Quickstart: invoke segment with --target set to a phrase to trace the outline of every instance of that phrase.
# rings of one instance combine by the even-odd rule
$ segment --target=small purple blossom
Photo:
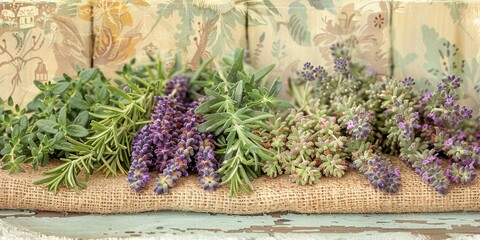
[[[449,107],[453,105],[454,103],[454,101],[452,97],[448,97],[445,101],[444,105],[445,107]]]
[[[371,123],[370,122],[372,117],[371,113],[370,113],[363,108],[362,108],[358,114],[354,116],[351,120],[347,121],[346,126],[347,124],[347,132],[351,135],[353,140],[362,139],[366,139],[369,135],[372,129]]]
[[[411,77],[407,77],[402,80],[402,84],[406,87],[411,87],[415,85],[415,80]]]
[[[454,142],[453,138],[450,138],[444,141],[444,146],[448,148],[452,146]]]
[[[334,62],[334,70],[335,72],[340,73],[347,77],[348,77],[350,73],[349,72],[349,68],[351,64],[349,60],[348,59],[340,58],[336,58]]]

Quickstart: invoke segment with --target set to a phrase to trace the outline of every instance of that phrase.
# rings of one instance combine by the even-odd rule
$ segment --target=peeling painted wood
[[[83,238],[116,237],[128,237],[157,238],[161,236],[173,236],[186,239],[207,239],[227,237],[238,238],[287,239],[310,236],[316,238],[329,239],[350,238],[361,239],[379,238],[390,239],[445,239],[450,237],[461,238],[480,238],[480,213],[449,213],[427,214],[354,214],[316,215],[294,214],[284,214],[280,213],[256,216],[237,216],[218,214],[186,213],[182,212],[162,212],[127,215],[86,215],[63,213],[4,211],[0,211],[0,221],[10,225],[51,236]]]

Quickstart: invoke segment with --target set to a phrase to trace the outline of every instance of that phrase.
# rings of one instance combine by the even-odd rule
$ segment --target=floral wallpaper
[[[270,20],[263,25],[249,26],[249,45],[253,64],[258,67],[275,63],[277,73],[285,79],[291,76],[302,67],[304,62],[308,61],[317,64],[322,65],[331,71],[333,66],[333,61],[331,54],[333,44],[339,43],[348,45],[352,52],[353,58],[362,63],[371,66],[371,70],[383,75],[389,75],[391,62],[389,25],[391,5],[389,1],[351,0],[334,0],[316,1],[296,0],[292,1],[282,0],[269,5]]]
[[[478,114],[480,107],[480,70],[479,66],[480,58],[480,1],[438,1],[436,2],[395,2],[393,6],[392,30],[393,46],[394,77],[400,79],[410,76],[418,80],[419,88],[434,88],[443,77],[454,74],[462,78],[463,82],[461,89],[461,99],[463,103],[473,107]],[[433,14],[424,14],[428,12]]]
[[[315,0],[105,0],[13,0],[0,2],[0,97],[5,99],[12,95],[18,103],[26,102],[35,95],[34,79],[44,81],[66,72],[74,75],[76,67],[100,67],[109,77],[124,64],[134,57],[141,63],[148,61],[148,55],[163,57],[170,64],[177,55],[193,68],[197,67],[201,60],[216,56],[220,57],[238,47],[247,48],[250,62],[257,67],[276,63],[275,73],[285,79],[294,75],[306,61],[322,65],[331,70],[332,66],[331,51],[336,50],[335,43],[348,45],[354,59],[368,66],[371,71],[400,79],[409,76],[417,78],[419,87],[433,88],[444,75],[455,74],[463,77],[462,100],[477,109],[480,104],[480,49],[480,1],[427,1]]]
[[[36,89],[33,80],[46,81],[65,72],[71,74],[75,73],[75,66],[86,67],[91,65],[91,53],[92,45],[90,23],[83,24],[78,21],[77,8],[79,1],[60,2],[56,1],[14,1],[0,2],[0,85],[0,98],[5,99],[11,96],[17,103],[22,104],[28,101],[36,95]]]
[[[197,67],[202,59],[207,59],[213,56],[220,56],[226,52],[231,52],[237,47],[246,47],[246,31],[247,5],[254,1],[249,0],[239,1],[231,1],[191,0],[187,1],[177,0],[168,1],[148,0],[125,0],[121,1],[103,0],[92,0],[88,3],[93,6],[93,11],[83,19],[93,18],[93,24],[95,40],[93,57],[94,65],[102,68],[108,72],[112,72],[120,68],[122,64],[134,57],[141,63],[148,61],[148,55],[157,56],[173,61],[176,54],[193,68]]]

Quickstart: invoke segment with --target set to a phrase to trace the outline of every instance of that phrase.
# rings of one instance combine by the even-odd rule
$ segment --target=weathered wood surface
[[[449,213],[427,214],[378,214],[372,215],[356,214],[348,215],[344,214],[320,215],[285,214],[275,214],[256,216],[248,216],[216,215],[200,213],[166,212],[147,213],[130,215],[85,215],[61,213],[18,211],[0,211],[0,239],[10,239],[15,236],[51,239],[66,238],[105,238],[136,237],[143,239],[220,239],[228,238],[233,239],[374,239],[443,239],[451,238],[470,239],[480,239],[480,213]]]

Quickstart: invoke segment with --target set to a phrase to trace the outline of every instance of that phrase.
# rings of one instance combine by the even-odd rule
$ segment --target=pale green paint
[[[146,213],[127,215],[92,215],[61,217],[34,217],[32,212],[0,211],[0,226],[7,224],[22,230],[44,234],[50,236],[90,238],[109,237],[140,237],[144,239],[220,239],[228,238],[235,239],[354,239],[425,239],[429,237],[421,234],[424,230],[441,231],[453,230],[456,226],[468,226],[468,233],[445,233],[444,236],[466,239],[480,239],[480,213],[450,213],[428,214],[368,214],[364,215],[356,214],[349,215],[345,214],[308,215],[296,214],[249,216],[215,215],[200,213],[166,212]],[[2,235],[0,228],[0,240]]]

